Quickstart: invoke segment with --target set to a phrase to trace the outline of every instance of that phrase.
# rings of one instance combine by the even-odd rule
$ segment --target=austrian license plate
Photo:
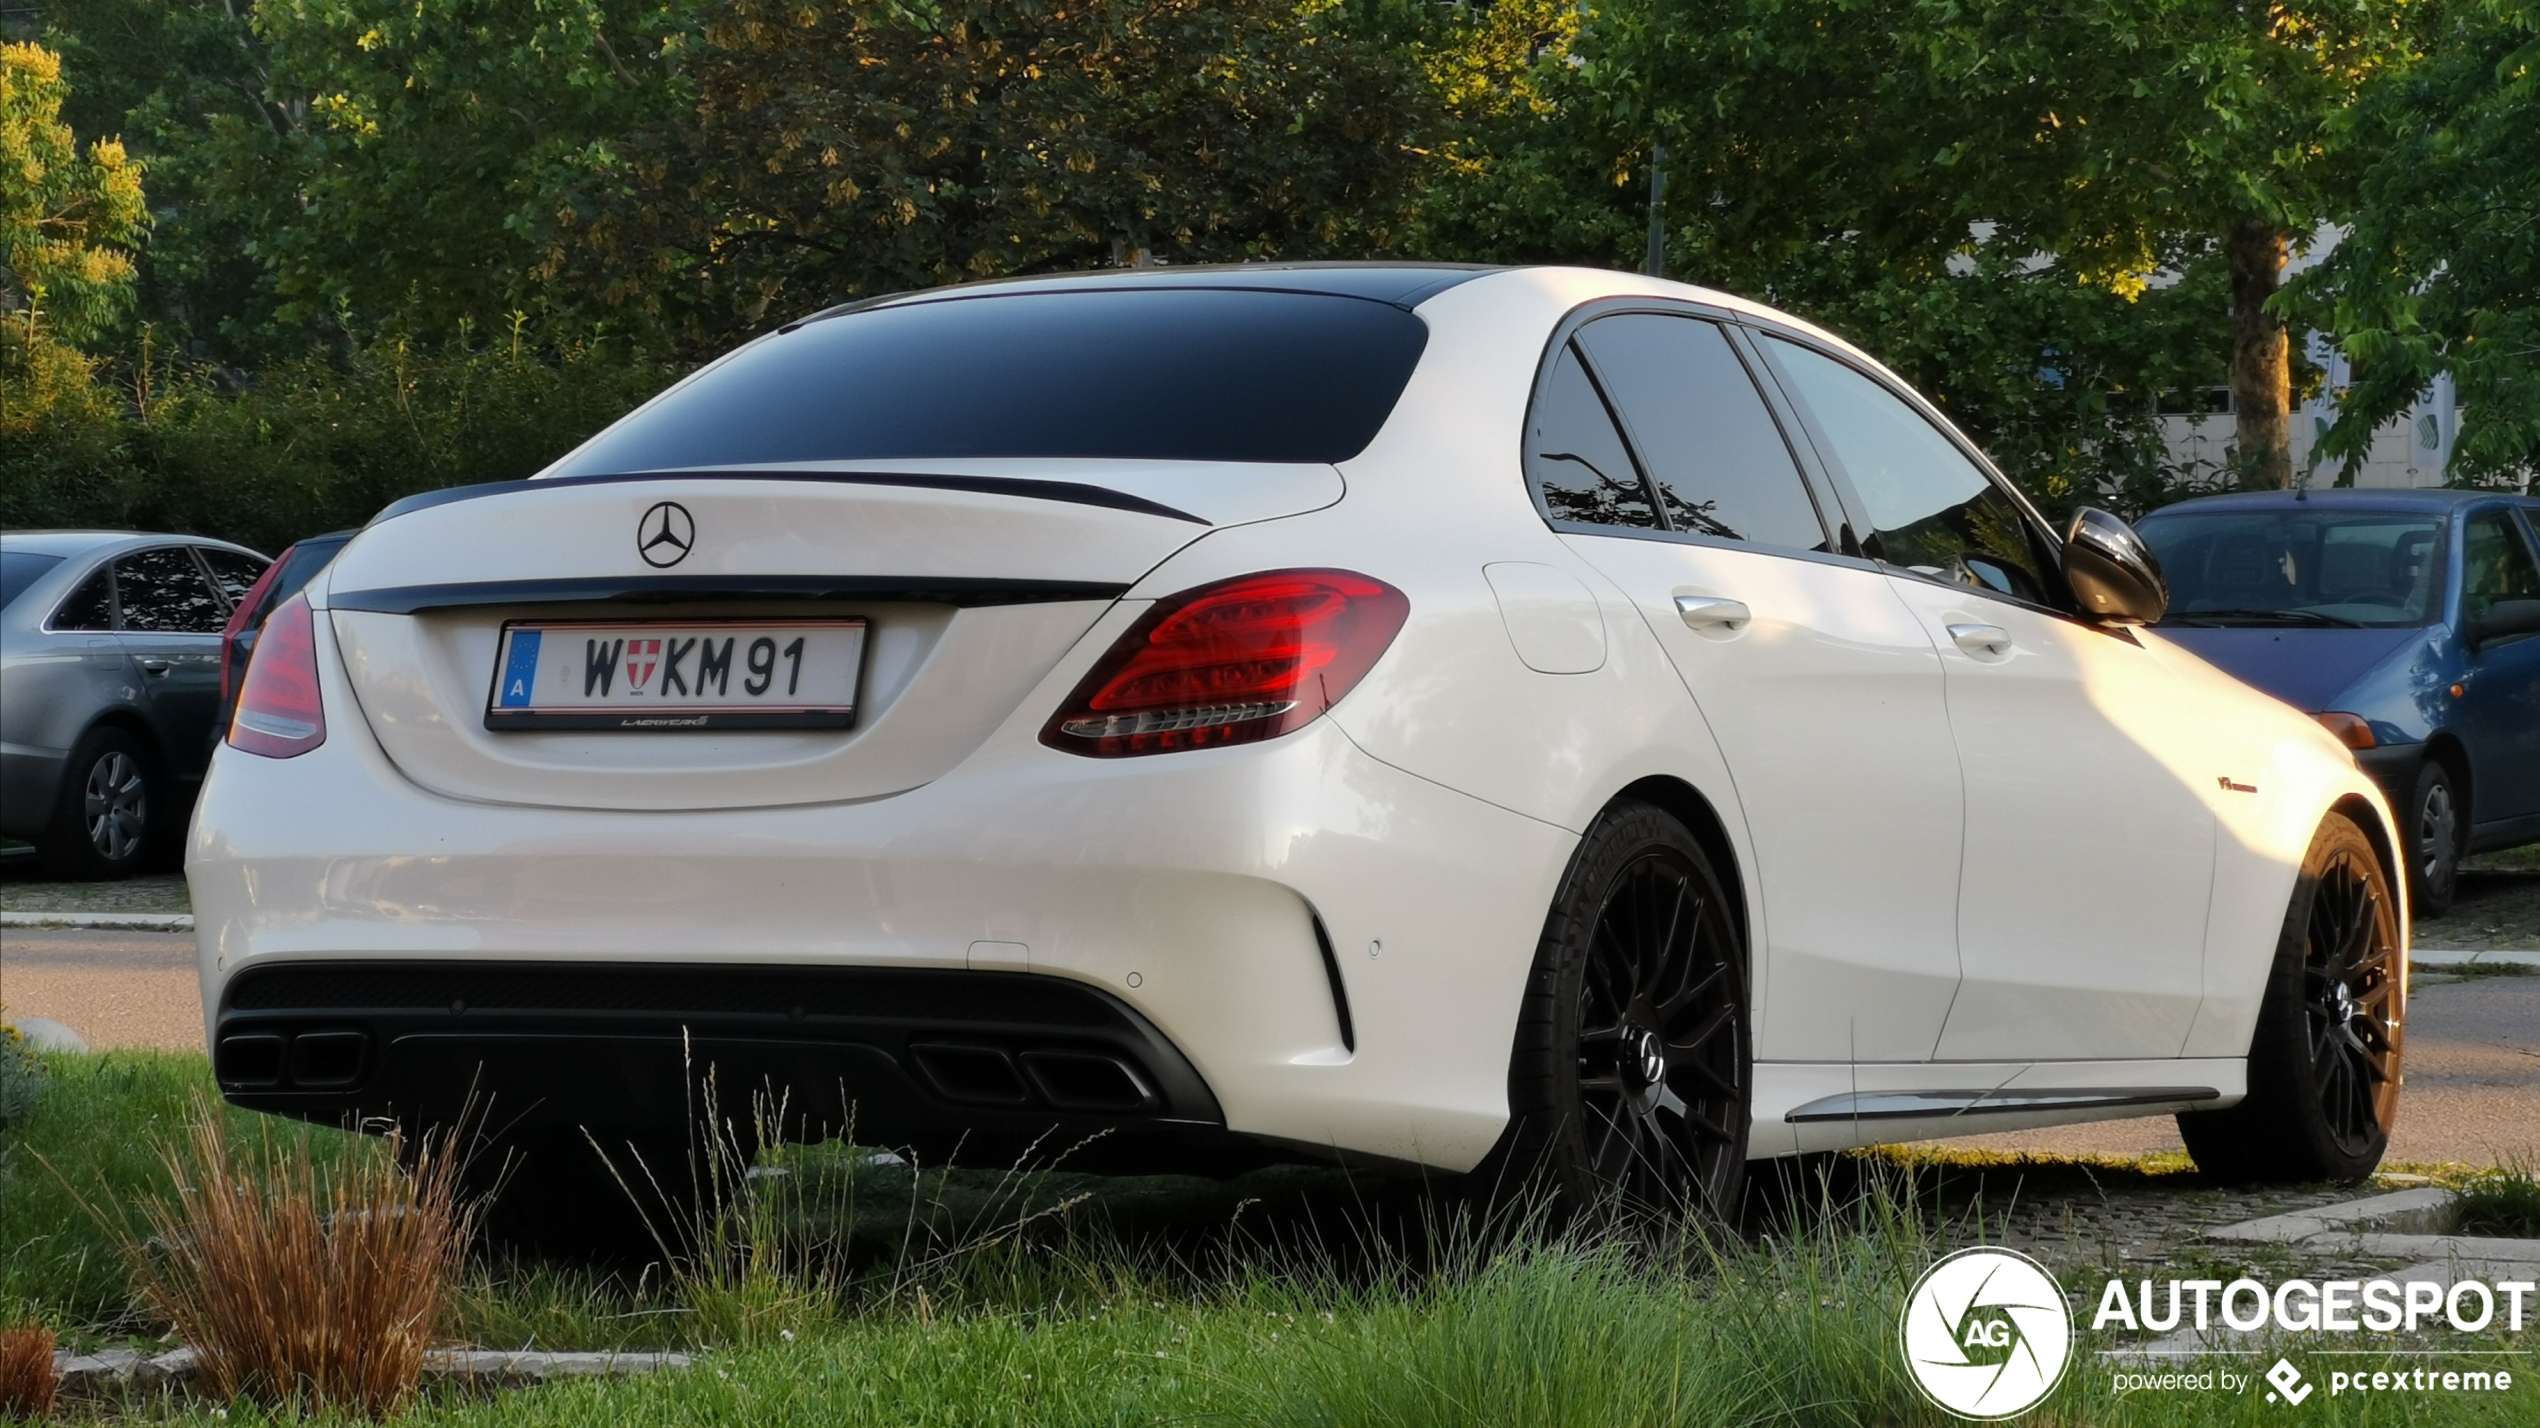
[[[851,727],[867,630],[865,620],[807,620],[514,622],[503,628],[485,720],[488,729],[671,731]]]

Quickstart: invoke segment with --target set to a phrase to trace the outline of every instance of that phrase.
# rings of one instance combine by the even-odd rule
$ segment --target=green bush
[[[383,505],[421,490],[530,475],[668,382],[672,370],[596,335],[546,341],[522,329],[491,343],[471,334],[428,346],[393,336],[275,363],[244,387],[204,368],[142,357],[122,376],[20,324],[11,324],[0,359],[0,526],[96,526],[187,531],[230,539],[271,552],[307,535],[363,523]]]

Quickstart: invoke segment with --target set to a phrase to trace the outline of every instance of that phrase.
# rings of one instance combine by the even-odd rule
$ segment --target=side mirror
[[[2166,611],[2169,595],[2157,558],[2129,524],[2106,511],[2084,507],[2076,512],[2065,535],[2064,570],[2069,589],[2084,612],[2101,621],[2114,624],[2150,624],[2158,621]]]
[[[2471,620],[2467,631],[2470,645],[2475,648],[2523,636],[2540,634],[2540,599],[2521,598],[2497,600],[2482,614]]]

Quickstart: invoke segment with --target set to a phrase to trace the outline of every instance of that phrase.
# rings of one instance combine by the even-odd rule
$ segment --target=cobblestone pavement
[[[2211,1184],[2175,1156],[2134,1165],[2077,1158],[2006,1156],[1995,1166],[1942,1163],[1924,1173],[1935,1186],[1925,1204],[1936,1200],[1941,1238],[1952,1246],[1981,1243],[2019,1248],[2059,1271],[2116,1277],[2276,1277],[2346,1264],[2334,1255],[2298,1246],[2205,1243],[2201,1237],[2211,1230],[2265,1216],[2334,1204],[2425,1182],[2421,1176],[2396,1175],[2359,1186],[2228,1187]],[[2374,1261],[2376,1270],[2401,1267]]]
[[[2440,919],[2418,919],[2414,931],[2414,945],[2436,948],[2476,950],[2540,948],[2540,847],[2528,847],[2469,860],[2463,867],[2459,892],[2452,908]]]
[[[31,856],[17,854],[0,857],[0,912],[187,913],[191,910],[183,875],[177,872],[154,873],[113,882],[60,882],[47,880]]]

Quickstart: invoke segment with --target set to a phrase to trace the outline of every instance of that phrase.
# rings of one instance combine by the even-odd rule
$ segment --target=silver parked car
[[[0,835],[34,840],[52,871],[64,877],[119,877],[134,873],[186,804],[205,771],[220,692],[222,631],[230,613],[269,564],[253,550],[200,537],[91,531],[0,532]]]

